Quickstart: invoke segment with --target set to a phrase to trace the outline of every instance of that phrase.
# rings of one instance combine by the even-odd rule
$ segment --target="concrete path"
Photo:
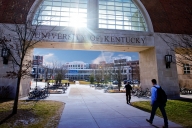
[[[139,127],[145,128],[162,127],[164,123],[162,118],[156,116],[153,122],[154,126],[151,125],[144,120],[147,118],[149,118],[150,114],[145,112],[126,104],[125,95],[126,94],[121,93],[117,93],[113,94],[109,93],[104,93],[103,90],[95,90],[95,89],[88,86],[82,85],[71,85],[70,88],[69,92],[67,96],[66,95],[62,97],[58,95],[53,95],[47,100],[54,100],[61,101],[66,103],[64,110],[62,114],[58,128],[129,128],[136,127],[141,128]],[[172,127],[177,128],[182,126],[179,125],[174,123],[169,121],[169,126]],[[132,97],[132,101],[145,100],[150,100],[148,99],[141,99],[134,97]]]
[[[147,121],[146,123],[146,118],[147,118],[151,117],[149,113],[145,112],[126,104],[125,93],[106,93],[105,94],[103,90],[96,90],[93,88],[87,85],[71,85],[65,94],[52,94],[47,98],[44,100],[51,100],[58,101],[66,103],[65,106],[64,110],[62,114],[58,128],[134,128],[152,128],[157,127],[155,128],[160,128],[162,127],[164,123],[162,118],[155,116],[154,120],[153,125],[150,125]],[[150,100],[149,98],[142,98],[132,97],[131,102],[137,101]],[[169,122],[169,127],[172,128],[180,128],[181,126],[170,121]],[[21,98],[20,100],[26,100],[26,96],[25,98]]]

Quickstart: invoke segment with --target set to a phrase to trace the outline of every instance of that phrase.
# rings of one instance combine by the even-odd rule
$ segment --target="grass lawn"
[[[14,115],[7,120],[2,124],[0,126],[2,128],[11,128],[9,127],[16,128],[45,128],[43,127],[50,128],[56,128],[58,125],[62,111],[64,107],[64,103],[53,101],[19,101],[18,108],[18,113],[15,115]],[[1,121],[11,114],[12,111],[13,101],[0,101],[0,121]]]
[[[184,99],[182,100],[168,100],[166,107],[166,114],[167,112],[168,119],[185,127],[189,127],[191,128],[192,126],[192,99]],[[149,101],[142,101],[140,102],[134,102],[131,104],[135,107],[148,112],[151,112],[151,108],[150,103]],[[160,110],[159,109],[156,111],[156,115],[157,115],[161,117],[162,117]]]

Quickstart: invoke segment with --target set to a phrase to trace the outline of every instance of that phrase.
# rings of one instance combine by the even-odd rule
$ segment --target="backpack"
[[[157,90],[157,100],[156,101],[162,104],[166,104],[167,100],[167,96],[165,92],[161,87],[159,88],[155,86],[152,87],[155,87]]]

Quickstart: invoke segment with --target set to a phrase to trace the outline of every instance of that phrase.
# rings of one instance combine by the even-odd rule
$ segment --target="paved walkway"
[[[154,126],[151,125],[144,120],[147,118],[149,118],[150,114],[145,112],[126,104],[125,98],[125,94],[123,93],[113,93],[115,94],[108,93],[104,93],[103,90],[95,90],[95,89],[88,86],[82,85],[71,85],[68,91],[70,93],[66,94],[62,94],[64,95],[58,94],[52,95],[47,99],[49,100],[53,100],[65,102],[65,107],[61,117],[60,122],[58,128],[127,128],[138,127],[147,128],[162,127],[164,123],[162,118],[156,116],[153,122]],[[181,126],[169,121],[169,126],[172,127],[176,128],[181,127]],[[148,99],[141,99],[134,97],[132,97],[132,101],[145,100],[150,100]]]

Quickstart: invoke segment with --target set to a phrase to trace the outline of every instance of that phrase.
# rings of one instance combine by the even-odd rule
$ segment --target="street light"
[[[6,48],[2,48],[1,52],[1,56],[3,59],[3,64],[8,64],[8,58],[10,54],[10,49]]]
[[[37,85],[38,73],[39,73],[38,70],[39,70],[38,67],[39,63],[37,59],[37,65],[36,78],[36,87],[37,89]]]

